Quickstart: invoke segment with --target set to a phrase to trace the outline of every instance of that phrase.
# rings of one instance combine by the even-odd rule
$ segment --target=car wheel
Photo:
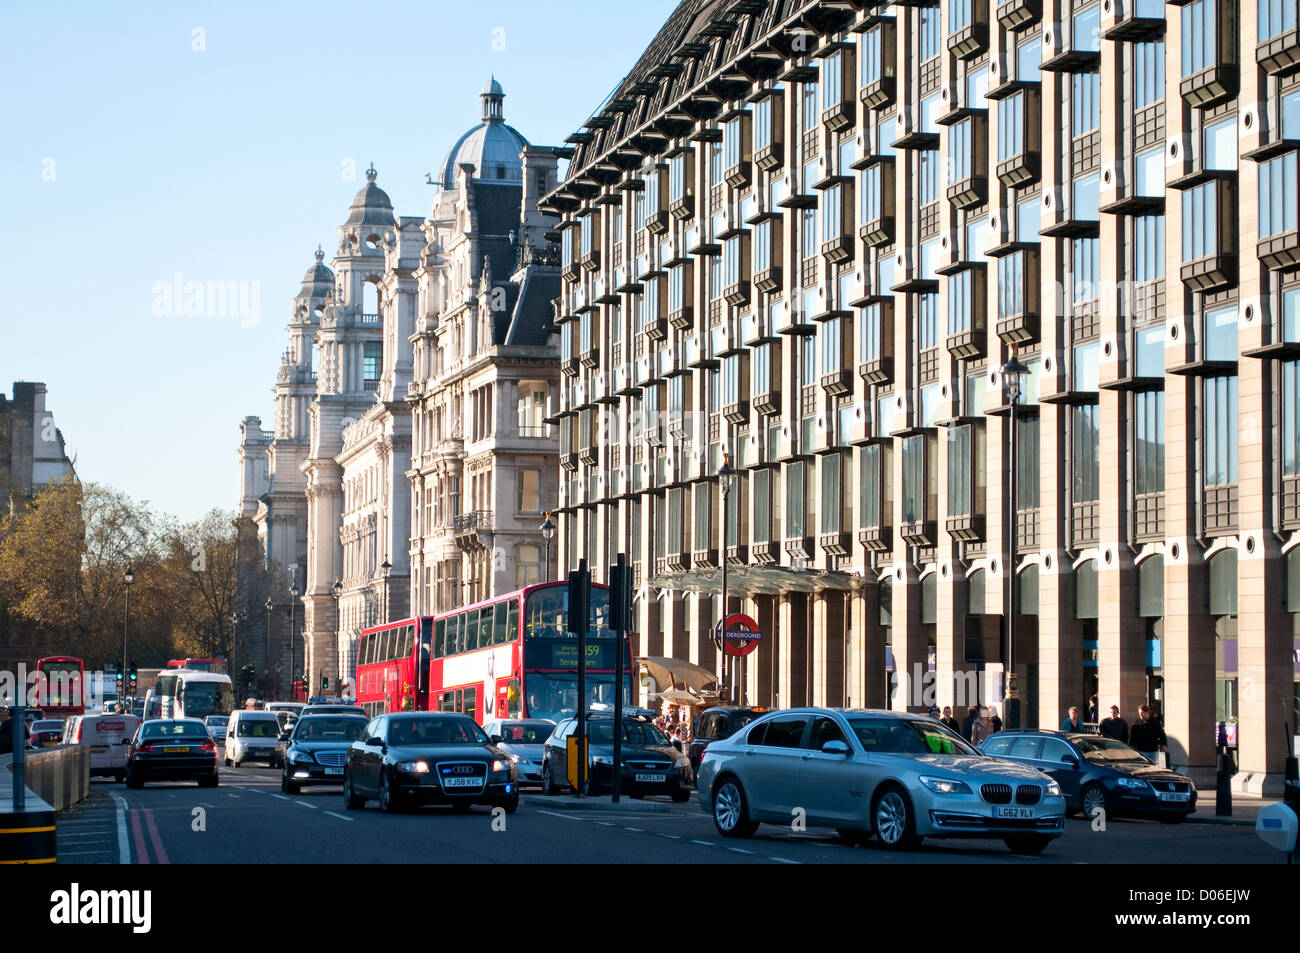
[[[1081,810],[1084,818],[1092,818],[1098,810],[1104,810],[1106,806],[1106,797],[1104,789],[1099,784],[1090,784],[1082,790],[1080,797]]]
[[[232,762],[230,758],[229,757],[225,757],[224,762],[225,762],[225,766],[230,767],[232,766]]]
[[[392,789],[388,774],[381,772],[378,795],[378,799],[380,810],[385,813],[398,813],[401,808],[400,796]]]
[[[873,815],[875,831],[883,846],[889,849],[906,849],[916,846],[920,839],[915,833],[914,819],[911,804],[906,794],[901,788],[890,786],[877,795],[873,810]]]
[[[758,826],[757,822],[750,820],[748,815],[746,799],[739,783],[734,777],[726,777],[715,790],[713,800],[713,810],[715,826],[724,837],[746,838],[752,836]]]
[[[290,781],[287,775],[282,775],[282,792],[289,795],[298,795],[301,791],[301,786],[294,782]]]
[[[345,808],[349,810],[355,810],[363,808],[366,802],[365,798],[354,795],[350,773],[344,773],[343,796],[345,804]]]
[[[518,794],[516,794],[508,800],[500,802],[496,805],[504,809],[507,814],[512,814],[516,812],[519,802]]]
[[[200,787],[209,788],[218,786],[219,780],[218,775],[214,774],[213,775],[202,777],[198,779],[198,784]]]
[[[550,762],[544,762],[542,772],[541,791],[544,796],[554,796],[559,794],[559,791],[553,780]]]
[[[139,789],[143,787],[143,781],[135,772],[128,771],[125,776],[125,784],[127,788],[134,789]]]
[[[684,803],[690,798],[690,791],[683,790],[671,793],[671,798],[674,803]]]
[[[1047,836],[1038,834],[1018,834],[1005,837],[1004,842],[1013,853],[1036,855],[1042,853],[1050,842],[1051,838]]]

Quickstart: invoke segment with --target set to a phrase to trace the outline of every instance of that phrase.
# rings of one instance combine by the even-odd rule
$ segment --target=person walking
[[[996,707],[993,707],[989,721],[990,733],[996,733],[1001,731],[1003,727],[1003,723],[998,714]]]
[[[1099,715],[1098,700],[1098,696],[1095,694],[1090,697],[1089,704],[1088,721],[1093,724],[1097,724]]]
[[[1128,725],[1120,716],[1120,709],[1113,704],[1110,709],[1110,717],[1102,721],[1099,726],[1099,733],[1103,736],[1122,742],[1127,742],[1129,737]]]
[[[951,707],[945,706],[942,711],[941,723],[945,725],[958,734],[963,734],[961,724],[957,721],[953,715]]]
[[[1138,708],[1138,719],[1133,725],[1129,734],[1129,744],[1150,761],[1154,763],[1162,763],[1161,753],[1167,752],[1167,738],[1158,721],[1152,717],[1150,707],[1144,704]]]
[[[970,740],[972,744],[978,747],[987,739],[992,732],[989,722],[985,718],[981,717],[977,711],[976,717],[971,725],[971,735]]]
[[[972,706],[968,708],[967,716],[962,722],[960,732],[963,738],[968,742],[972,741],[973,726],[979,720],[979,712],[977,707]]]
[[[1085,728],[1079,717],[1079,710],[1077,706],[1073,706],[1069,708],[1068,717],[1064,719],[1060,727],[1060,731],[1074,733],[1085,733]]]

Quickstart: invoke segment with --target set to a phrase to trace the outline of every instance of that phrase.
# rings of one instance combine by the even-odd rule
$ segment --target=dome
[[[310,298],[318,298],[327,296],[332,290],[334,286],[335,276],[331,269],[323,264],[324,251],[318,246],[315,255],[316,262],[308,269],[303,278],[299,297]]]
[[[375,184],[377,173],[372,164],[366,173],[367,183],[353,198],[345,225],[395,225],[392,203],[386,193]]]
[[[439,183],[445,189],[454,188],[456,172],[460,164],[467,163],[474,166],[476,178],[483,182],[502,182],[516,185],[522,183],[522,166],[519,153],[530,143],[517,131],[503,120],[502,103],[505,95],[499,82],[492,78],[483,87],[480,96],[483,102],[483,112],[480,123],[463,134],[448,153],[442,165],[442,173]]]

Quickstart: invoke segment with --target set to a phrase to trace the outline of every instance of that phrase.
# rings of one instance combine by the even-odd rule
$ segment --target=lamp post
[[[341,617],[339,608],[341,595],[343,591],[341,580],[337,579],[331,588],[331,593],[335,601],[336,607],[336,691],[341,691],[341,673],[342,667],[339,657],[341,653]]]
[[[734,477],[734,473],[729,463],[729,453],[724,452],[722,465],[717,472],[722,504],[721,537],[719,557],[722,565],[721,590],[721,618],[720,622],[721,640],[721,679],[729,703],[733,696],[731,687],[726,647],[726,620],[728,616],[727,595],[727,534],[729,526],[729,494]]]
[[[544,574],[545,572],[548,580],[551,572],[549,557],[550,543],[555,534],[557,528],[551,517],[551,511],[545,512],[545,519],[540,528],[544,541]]]
[[[383,607],[381,623],[386,623],[389,619],[389,577],[392,567],[386,556],[383,562],[380,566],[383,582]]]
[[[290,700],[294,700],[293,695],[293,686],[296,679],[296,629],[295,622],[296,602],[298,595],[298,589],[295,582],[291,585],[290,592],[291,597],[290,606],[289,651],[290,659],[290,684],[289,688]]]
[[[1000,369],[1007,392],[1009,410],[1007,474],[1008,488],[1007,498],[1008,508],[1006,527],[1006,605],[1007,609],[1005,690],[1003,704],[1004,728],[1010,730],[1020,728],[1020,702],[1015,665],[1015,620],[1016,616],[1015,551],[1017,496],[1017,462],[1016,409],[1021,393],[1021,380],[1029,371],[1018,359],[1016,346],[1012,344],[1009,359]]]
[[[123,575],[124,587],[124,623],[121,677],[122,693],[119,702],[125,701],[127,692],[129,688],[128,677],[127,652],[127,637],[129,625],[129,590],[134,581],[134,573],[129,564]]]
[[[270,693],[271,649],[271,636],[273,603],[270,595],[268,595],[265,604],[267,615],[265,658],[265,690],[268,697]]]
[[[231,616],[232,630],[232,642],[229,669],[233,679],[239,679],[238,654],[237,640],[238,636],[238,625],[247,621],[247,613],[241,610],[233,611]]]

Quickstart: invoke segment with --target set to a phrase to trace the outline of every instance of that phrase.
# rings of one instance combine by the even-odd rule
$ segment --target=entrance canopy
[[[728,568],[728,591],[730,595],[776,595],[793,592],[812,593],[828,591],[848,591],[860,588],[863,582],[861,576],[845,572],[813,569],[801,569],[772,565],[748,565]],[[722,574],[721,569],[693,569],[682,572],[660,574],[652,577],[648,583],[653,587],[666,590],[721,594]]]
[[[662,690],[674,688],[679,686],[697,692],[716,691],[717,674],[691,662],[674,658],[658,657],[641,657],[636,659],[636,663],[643,668]]]

